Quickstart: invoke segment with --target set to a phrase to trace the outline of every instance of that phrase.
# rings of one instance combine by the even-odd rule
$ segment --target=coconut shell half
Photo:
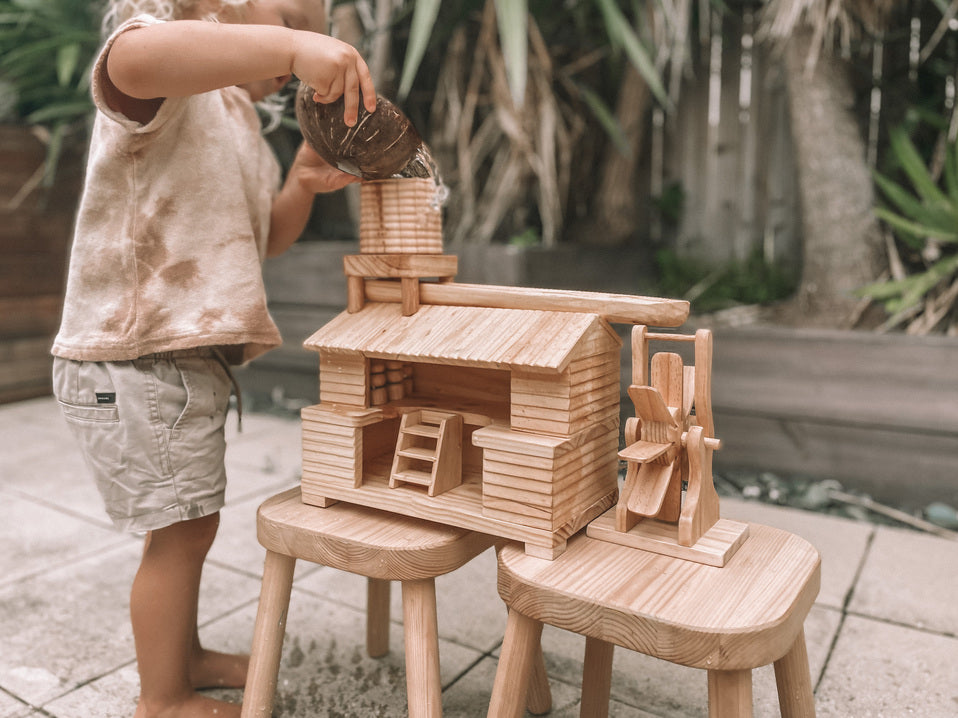
[[[314,89],[302,83],[297,92],[295,110],[302,133],[308,144],[324,159],[342,170],[369,180],[386,179],[398,174],[413,160],[422,144],[422,140],[410,121],[394,104],[382,97],[377,97],[377,110],[371,114],[360,104],[357,123],[351,128],[344,123],[344,101],[342,97],[327,105],[313,100]]]

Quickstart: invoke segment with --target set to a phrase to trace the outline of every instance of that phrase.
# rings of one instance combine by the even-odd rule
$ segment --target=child
[[[314,99],[328,103],[344,95],[346,124],[355,125],[360,101],[372,113],[377,99],[367,66],[355,49],[325,35],[324,0],[112,0],[108,17],[119,23],[95,63],[92,90],[97,109],[88,162],[86,185],[78,214],[61,327],[54,344],[54,391],[91,467],[111,518],[123,530],[147,533],[141,564],[132,586],[130,607],[141,686],[135,718],[158,716],[239,716],[239,707],[196,694],[196,688],[244,685],[248,658],[204,650],[197,634],[197,603],[202,566],[216,532],[225,486],[223,429],[232,379],[228,364],[246,361],[280,344],[278,331],[267,311],[260,266],[262,258],[284,252],[302,233],[315,193],[336,190],[355,180],[301,146],[281,190],[278,165],[263,137],[253,103],[280,89],[293,75],[317,90]]]

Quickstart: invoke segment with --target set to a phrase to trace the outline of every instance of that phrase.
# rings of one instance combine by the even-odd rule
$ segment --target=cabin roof
[[[562,371],[576,354],[576,350],[586,338],[599,337],[599,345],[590,347],[589,355],[621,347],[621,339],[599,315],[588,313],[438,305],[423,305],[412,316],[403,316],[399,303],[369,303],[357,313],[342,312],[305,341],[304,347],[318,351],[355,352],[368,356],[409,361],[435,361],[439,363],[498,368],[522,367]]]

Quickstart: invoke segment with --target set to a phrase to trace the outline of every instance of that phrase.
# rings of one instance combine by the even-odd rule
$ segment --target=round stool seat
[[[260,543],[269,551],[309,561],[371,578],[402,581],[434,578],[460,567],[495,543],[492,536],[365,507],[340,502],[324,509],[302,503],[299,487],[269,498],[259,507],[257,519],[257,536]]]
[[[748,538],[724,567],[709,566],[578,535],[569,540],[567,551],[551,562],[527,555],[520,544],[502,546],[498,555],[498,591],[509,608],[509,619],[489,714],[498,718],[521,715],[522,699],[508,684],[529,671],[525,663],[544,623],[587,636],[582,715],[606,715],[613,644],[671,662],[708,670],[710,716],[751,716],[751,669],[774,662],[783,716],[814,715],[803,624],[820,587],[820,558],[817,550],[801,537],[777,529],[750,523]]]

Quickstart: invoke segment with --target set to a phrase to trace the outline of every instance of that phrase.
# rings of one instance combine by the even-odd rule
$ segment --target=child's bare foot
[[[249,663],[249,656],[245,654],[228,654],[202,649],[193,655],[190,668],[190,677],[192,686],[197,689],[210,688],[241,688],[245,686],[246,676]]]
[[[166,706],[148,706],[141,700],[138,705],[133,718],[240,718],[241,712],[241,705],[228,703],[196,694],[182,702]]]

